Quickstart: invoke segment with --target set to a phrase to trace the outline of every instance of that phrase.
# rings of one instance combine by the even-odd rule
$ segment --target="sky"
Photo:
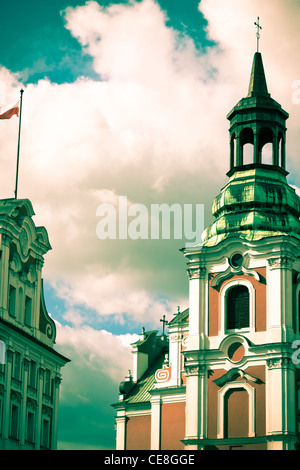
[[[298,0],[152,0],[95,1],[60,0],[45,1],[0,0],[0,106],[19,100],[20,88],[24,89],[23,100],[18,197],[31,199],[35,213],[34,222],[47,228],[52,249],[45,257],[43,273],[47,309],[57,324],[56,349],[72,360],[63,369],[60,399],[58,449],[115,449],[114,411],[110,405],[118,400],[118,386],[132,367],[131,345],[143,328],[161,330],[163,314],[170,321],[179,307],[184,310],[188,305],[188,285],[185,259],[179,250],[187,243],[185,238],[126,238],[117,231],[115,238],[100,238],[97,229],[102,218],[99,208],[109,204],[120,215],[120,200],[126,198],[129,220],[134,222],[134,209],[143,205],[149,213],[154,204],[204,206],[204,226],[212,222],[211,209],[213,199],[226,183],[229,166],[229,143],[227,114],[247,92],[253,56],[256,50],[256,31],[254,23],[259,15],[262,27],[260,44],[269,91],[289,114],[287,141],[288,180],[299,192],[300,182],[299,138],[300,114],[300,72],[298,62],[300,38],[300,5]],[[0,122],[0,198],[13,198],[16,166],[18,118]]]

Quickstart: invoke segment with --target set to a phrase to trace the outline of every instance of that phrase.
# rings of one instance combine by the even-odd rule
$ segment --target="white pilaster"
[[[189,336],[187,350],[198,350],[204,348],[204,343],[206,323],[206,268],[197,266],[198,267],[191,267],[188,269],[189,281]]]
[[[201,439],[206,438],[207,430],[207,396],[206,389],[207,391],[206,368],[202,366],[191,366],[186,367],[187,372],[186,387],[186,432],[185,439]]]
[[[178,331],[171,334],[169,338],[169,363],[171,366],[171,382],[170,382],[173,386],[177,386],[181,385],[182,353],[181,355],[182,337],[182,332]]]
[[[151,398],[151,450],[160,450],[161,432],[161,399],[159,395],[156,395]]]
[[[116,418],[116,450],[125,450],[126,442],[126,419],[127,421],[125,409],[120,411],[119,410]]]
[[[268,281],[267,288],[267,320],[268,342],[284,342],[292,340],[294,334],[293,329],[292,306],[292,261],[287,257],[281,256],[267,260],[269,261],[269,266],[267,276]]]
[[[281,433],[285,434],[290,433],[294,434],[296,432],[295,425],[295,380],[293,366],[289,358],[276,358],[268,360],[266,391],[266,429],[267,435],[277,434]]]

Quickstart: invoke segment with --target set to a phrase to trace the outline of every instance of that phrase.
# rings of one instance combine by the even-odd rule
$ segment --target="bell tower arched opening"
[[[259,155],[259,162],[264,164],[275,165],[277,164],[274,160],[275,154],[273,146],[274,145],[274,141],[273,137],[274,135],[273,131],[269,128],[265,127],[262,127],[259,132],[259,141],[258,145]]]
[[[254,137],[253,130],[249,127],[247,127],[242,130],[240,134],[240,138],[239,161],[238,166],[240,166],[253,163],[254,161]]]

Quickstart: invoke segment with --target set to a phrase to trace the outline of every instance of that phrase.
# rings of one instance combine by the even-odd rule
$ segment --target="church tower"
[[[212,212],[215,220],[203,233],[201,245],[183,248],[189,280],[189,308],[177,314],[169,324],[169,339],[156,337],[156,332],[145,332],[134,346],[135,373],[121,384],[119,402],[114,406],[117,412],[117,449],[206,450],[292,450],[297,445],[298,423],[298,391],[299,379],[297,345],[300,338],[300,199],[287,181],[286,158],[286,123],[288,115],[269,93],[261,53],[255,52],[248,93],[229,113],[229,161],[228,182],[213,202]]]
[[[216,221],[204,231],[202,247],[183,250],[188,262],[190,299],[189,312],[189,334],[185,353],[186,387],[186,428],[184,441],[187,449],[293,449],[296,441],[298,415],[296,387],[298,374],[293,358],[295,340],[299,339],[299,298],[300,199],[286,181],[286,122],[288,115],[268,92],[261,53],[255,52],[248,93],[228,114],[230,125],[230,166],[228,182],[214,201],[212,211]]]

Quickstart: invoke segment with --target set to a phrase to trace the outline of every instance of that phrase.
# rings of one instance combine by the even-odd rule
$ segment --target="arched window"
[[[240,136],[240,148],[239,165],[245,165],[250,164],[254,162],[254,137],[253,130],[250,128],[245,128],[241,131]]]
[[[16,315],[16,289],[14,286],[10,286],[9,291],[9,314],[11,317],[15,317]]]
[[[224,438],[231,438],[248,437],[249,433],[249,395],[246,389],[241,387],[242,388],[236,388],[230,389],[225,393],[224,398]]]
[[[249,384],[237,382],[230,382],[222,387],[218,392],[218,438],[222,439],[225,437],[236,437],[240,436],[247,437],[255,437],[255,388],[251,387]],[[240,417],[240,423],[236,417]]]
[[[271,165],[276,163],[273,160],[273,153],[274,155],[273,146],[273,133],[272,129],[265,127],[264,127],[260,129],[259,136],[259,147],[260,159],[261,163]]]
[[[273,144],[271,143],[267,143],[262,147],[261,154],[261,160],[263,164],[272,165],[274,164],[273,159]]]
[[[229,330],[247,328],[250,326],[250,299],[249,292],[248,288],[244,285],[238,285],[233,287],[229,290],[227,294],[226,305],[226,329]]]

